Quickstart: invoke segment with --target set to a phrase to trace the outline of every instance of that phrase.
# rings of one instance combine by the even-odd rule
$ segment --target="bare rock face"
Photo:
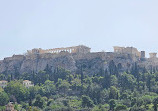
[[[21,63],[22,65],[24,58],[25,60],[25,56],[21,55],[16,55],[18,56],[14,55],[11,57],[5,58],[4,60],[0,62],[0,73],[8,73],[6,74],[12,73],[16,73],[17,70],[17,73],[20,69],[21,67]]]
[[[70,55],[66,55],[54,57],[53,56],[48,58],[42,58],[42,57],[38,55],[39,56],[34,57],[36,58],[29,59],[25,59],[22,64],[20,69],[20,73],[29,72],[33,72],[31,71],[37,72],[41,71],[45,69],[48,64],[52,69],[53,70],[57,67],[61,67],[68,70],[73,71],[75,71],[76,67],[75,65],[75,61],[74,61],[72,56]]]
[[[29,55],[27,56],[23,56],[23,58],[15,59],[14,57],[6,58],[2,61],[0,61],[0,73],[7,73],[11,74],[11,73],[13,74],[18,72],[21,73],[27,72],[27,73],[31,72],[30,73],[34,71],[34,72],[38,72],[44,70],[46,67],[48,65],[52,67],[52,70],[56,68],[57,67],[61,67],[71,71],[75,71],[76,69],[75,62],[72,56],[70,55],[55,56],[53,55],[49,57],[50,56],[42,55]],[[43,57],[44,56],[46,57]]]
[[[60,67],[61,67],[72,72],[76,72],[76,71],[80,70],[80,69],[82,65],[84,69],[84,73],[89,74],[93,74],[98,73],[98,72],[102,67],[104,61],[103,61],[101,56],[98,54],[75,54],[65,53],[61,53],[59,54],[43,54],[25,55],[15,55],[11,57],[7,58],[3,59],[5,60],[0,61],[0,73],[11,74],[20,73],[20,74],[24,73],[28,73],[37,72],[45,70],[45,69],[47,65],[52,68],[52,72],[55,68]]]
[[[110,71],[115,69],[114,73],[118,71],[120,72],[129,71],[132,69],[134,63],[139,65],[139,67],[150,69],[154,69],[158,70],[158,59],[156,56],[157,53],[150,53],[150,58],[145,58],[145,51],[143,51],[139,52],[136,48],[132,47],[114,47],[114,52],[90,52],[90,48],[86,46],[80,45],[78,46],[64,48],[46,49],[47,50],[40,49],[42,48],[36,49],[28,50],[26,54],[28,55],[13,55],[12,57],[4,58],[6,59],[0,61],[0,73],[9,74],[17,74],[28,73],[37,72],[45,70],[47,66],[53,71],[58,67],[60,67],[70,71],[73,73],[80,73],[82,68],[83,73],[85,74],[92,75],[100,73],[100,71],[104,71],[106,70],[110,72]]]

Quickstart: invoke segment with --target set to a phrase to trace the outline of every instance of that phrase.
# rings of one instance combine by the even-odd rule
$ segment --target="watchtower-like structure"
[[[141,58],[145,58],[145,51],[141,51]]]

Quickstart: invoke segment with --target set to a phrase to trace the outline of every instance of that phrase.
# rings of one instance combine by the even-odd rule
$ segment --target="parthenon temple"
[[[91,48],[88,47],[83,45],[79,45],[79,46],[70,47],[62,48],[58,48],[48,49],[44,50],[40,48],[37,48],[30,50],[27,51],[27,54],[37,54],[52,53],[54,54],[62,52],[77,53],[89,53],[91,49]]]

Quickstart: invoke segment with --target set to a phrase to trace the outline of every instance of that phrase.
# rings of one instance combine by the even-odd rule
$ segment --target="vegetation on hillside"
[[[0,80],[9,80],[8,86],[3,89],[0,89],[0,108],[3,109],[6,104],[10,101],[14,102],[15,106],[15,109],[25,111],[25,110],[30,111],[72,111],[76,110],[95,111],[110,111],[108,110],[115,111],[157,111],[158,97],[158,71],[152,69],[147,71],[145,68],[140,70],[139,65],[138,67],[136,63],[133,67],[131,71],[120,72],[118,67],[115,66],[112,62],[109,66],[109,70],[100,69],[100,73],[90,76],[83,74],[84,68],[82,68],[78,74],[73,74],[66,70],[61,68],[57,68],[52,72],[48,65],[45,70],[37,73],[31,72],[33,73],[15,74],[16,75],[2,74],[0,76]],[[27,88],[22,85],[22,80],[30,80],[36,85],[33,87]]]

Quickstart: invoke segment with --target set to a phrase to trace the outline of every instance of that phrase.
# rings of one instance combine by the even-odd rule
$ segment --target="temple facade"
[[[30,50],[27,51],[27,54],[40,54],[49,53],[56,54],[62,52],[77,53],[90,53],[91,48],[88,47],[83,45],[79,45],[79,46],[70,47],[62,48],[46,49],[46,50],[39,48],[37,50],[37,48]]]

